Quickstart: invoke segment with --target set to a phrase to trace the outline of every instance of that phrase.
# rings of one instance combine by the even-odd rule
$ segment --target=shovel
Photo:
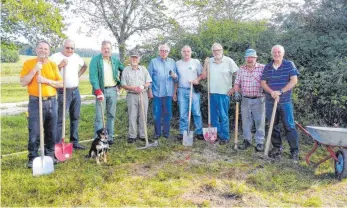
[[[45,174],[49,174],[53,172],[54,172],[54,167],[52,158],[44,155],[44,144],[43,125],[43,118],[42,107],[43,109],[42,102],[42,94],[41,83],[38,83],[39,93],[39,115],[40,135],[40,147],[41,155],[33,160],[33,168],[32,168],[34,177],[35,176],[37,176]],[[39,71],[37,75],[41,75],[41,71]]]
[[[237,150],[238,146],[238,128],[239,112],[239,102],[236,102],[236,106],[235,119],[235,136],[234,143],[235,143],[234,145],[234,149]]]
[[[149,143],[148,138],[147,129],[147,125],[145,115],[144,105],[142,92],[141,91],[140,96],[141,108],[143,120],[144,126],[145,139],[146,145],[143,147],[136,148],[139,150],[144,149],[146,149],[152,147],[157,147],[159,145],[157,140],[153,143]]]
[[[267,158],[269,151],[271,138],[273,129],[274,121],[276,113],[278,101],[279,97],[275,99],[272,113],[271,118],[270,124],[267,137],[266,142],[265,150],[264,152],[264,156],[266,156]]]
[[[65,83],[66,77],[65,66],[63,69],[63,109],[62,128],[62,138],[60,143],[55,144],[55,156],[58,160],[62,162],[72,157],[73,147],[74,146],[70,143],[65,143],[64,139],[65,137],[65,125],[66,107],[66,87]]]
[[[102,100],[99,100],[100,105],[101,109],[102,120],[103,124],[104,133],[107,140],[108,140],[108,132],[106,128],[105,120],[104,115],[103,103]]]
[[[208,94],[208,128],[203,128],[203,133],[204,139],[212,144],[214,143],[214,142],[217,138],[217,128],[215,127],[211,127],[210,110],[210,75],[209,62],[207,65],[207,72]]]
[[[190,89],[189,104],[188,121],[188,127],[187,131],[184,131],[183,136],[183,146],[192,146],[193,144],[193,137],[194,131],[190,131],[190,124],[191,114],[192,100],[193,88],[193,84],[191,81]]]

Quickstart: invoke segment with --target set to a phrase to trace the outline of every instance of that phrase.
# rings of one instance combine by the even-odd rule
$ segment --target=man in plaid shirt
[[[264,65],[257,63],[257,55],[255,49],[247,49],[245,55],[246,65],[240,67],[240,69],[237,74],[234,86],[235,93],[234,98],[237,102],[241,100],[241,95],[242,93],[241,111],[242,117],[243,139],[244,137],[243,143],[238,148],[244,150],[251,147],[252,141],[252,135],[251,130],[254,120],[256,129],[255,137],[256,145],[255,149],[260,152],[264,150],[265,124],[265,103],[263,90],[260,85],[262,73],[264,69]]]

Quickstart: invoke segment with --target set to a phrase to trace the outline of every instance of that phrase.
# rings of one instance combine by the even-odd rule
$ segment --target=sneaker
[[[219,145],[225,145],[229,143],[231,141],[229,140],[220,140],[219,143]]]
[[[73,149],[76,150],[85,150],[86,148],[82,145],[78,143],[74,144],[73,145]]]
[[[136,140],[135,138],[128,138],[127,141],[128,144],[134,143]]]
[[[273,147],[270,151],[268,155],[270,157],[274,158],[278,157],[282,155],[282,148],[280,147]]]
[[[182,141],[183,140],[183,136],[184,135],[180,134],[176,136],[176,138],[178,141]]]
[[[299,161],[299,156],[297,152],[293,152],[293,154],[292,152],[290,157],[293,161],[293,163],[298,163]]]
[[[29,160],[26,167],[28,168],[32,168],[33,166],[33,160]]]
[[[248,140],[244,139],[242,144],[241,144],[237,147],[241,150],[245,150],[249,148],[250,146],[251,148],[251,144]]]
[[[263,152],[264,150],[264,145],[262,144],[257,144],[255,148],[256,151],[259,152]]]
[[[204,140],[204,138],[202,134],[197,134],[196,137],[197,140]]]

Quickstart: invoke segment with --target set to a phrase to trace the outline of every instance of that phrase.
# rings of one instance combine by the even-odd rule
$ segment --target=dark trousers
[[[81,100],[80,93],[78,88],[73,88],[75,89],[66,89],[66,116],[68,113],[70,120],[70,142],[76,144],[77,144],[79,140],[78,131],[79,120],[80,116]],[[62,135],[62,131],[63,105],[63,89],[58,89],[58,117],[57,132],[56,143],[60,143],[62,138],[66,135]]]
[[[44,134],[44,147],[45,155],[48,156],[54,157],[54,148],[56,135],[57,119],[57,101],[55,97],[42,101],[43,122]],[[39,156],[38,151],[40,144],[40,130],[39,107],[39,97],[30,96],[29,99],[28,111],[29,115],[28,120],[28,125],[29,136],[28,143],[28,152],[29,152],[28,156],[29,160],[33,160],[34,158]]]

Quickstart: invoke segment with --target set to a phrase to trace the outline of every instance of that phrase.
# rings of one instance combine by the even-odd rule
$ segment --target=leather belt
[[[56,96],[42,96],[42,100],[44,101],[56,99]],[[31,100],[32,99],[39,100],[39,97],[33,96],[29,96]]]
[[[114,88],[116,87],[116,85],[114,86],[110,86],[104,87],[105,89]]]
[[[66,90],[75,90],[79,87],[72,87],[70,88],[66,88]]]
[[[262,97],[254,97],[243,96],[244,98],[253,99],[257,99]]]

